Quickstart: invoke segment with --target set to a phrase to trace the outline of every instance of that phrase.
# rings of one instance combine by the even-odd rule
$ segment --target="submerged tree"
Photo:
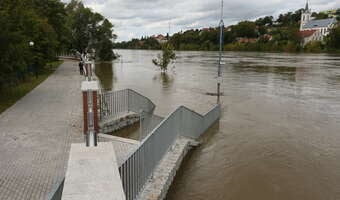
[[[176,56],[174,52],[174,49],[172,45],[168,43],[166,43],[162,45],[162,53],[157,55],[157,59],[154,59],[152,60],[153,64],[159,67],[161,67],[160,68],[162,72],[163,73],[167,71],[167,68],[169,64],[173,63],[176,58]]]

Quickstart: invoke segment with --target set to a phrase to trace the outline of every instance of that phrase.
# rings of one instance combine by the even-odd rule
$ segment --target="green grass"
[[[38,78],[34,78],[36,77],[34,75],[27,77],[25,81],[2,91],[1,90],[2,95],[0,97],[0,113],[1,113],[11,106],[28,93],[45,80],[64,62],[62,61],[57,61],[49,63],[48,63],[46,68],[43,73],[39,74]]]

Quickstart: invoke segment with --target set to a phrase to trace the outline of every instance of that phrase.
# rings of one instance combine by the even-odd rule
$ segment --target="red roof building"
[[[299,36],[302,38],[304,38],[312,36],[316,31],[317,30],[304,30],[306,31],[301,31],[299,32]]]
[[[297,34],[300,36],[302,45],[304,46],[308,43],[314,41],[321,41],[323,40],[323,36],[321,32],[318,30],[304,30],[302,31],[301,31]]]

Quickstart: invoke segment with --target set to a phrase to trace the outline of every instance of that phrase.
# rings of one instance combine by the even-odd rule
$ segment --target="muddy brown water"
[[[221,121],[216,124],[201,138],[202,144],[187,156],[172,185],[167,196],[167,200],[204,199],[217,200],[221,199],[284,200],[333,200],[340,199],[340,56],[321,54],[285,54],[228,52],[224,54],[223,81],[222,88],[224,95],[222,99],[223,111]],[[205,94],[216,91],[217,52],[177,52],[177,59],[174,67],[170,67],[165,76],[150,62],[157,55],[158,51],[117,50],[121,57],[112,64],[97,65],[97,73],[101,80],[103,88],[119,90],[117,89],[131,88],[147,96],[157,105],[156,113],[164,117],[180,105],[184,105],[201,113],[208,111],[216,103],[216,98]]]

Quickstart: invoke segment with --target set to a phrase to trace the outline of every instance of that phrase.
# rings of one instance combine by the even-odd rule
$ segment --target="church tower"
[[[307,0],[305,8],[302,12],[301,17],[300,31],[301,30],[303,30],[304,25],[307,23],[311,20],[311,16],[312,14],[310,9],[309,8],[309,4],[308,0]]]

